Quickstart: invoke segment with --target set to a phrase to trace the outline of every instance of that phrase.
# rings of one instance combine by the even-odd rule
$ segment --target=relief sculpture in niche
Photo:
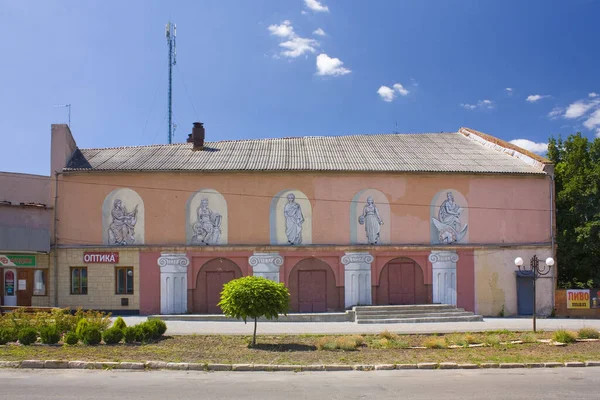
[[[441,205],[438,212],[438,219],[432,217],[432,221],[438,231],[439,241],[441,243],[448,244],[461,241],[467,232],[468,224],[462,224],[461,217],[464,211],[455,201],[454,196],[452,192],[447,192],[447,198]]]
[[[366,234],[369,244],[373,245],[378,243],[380,238],[380,225],[383,225],[383,221],[379,214],[377,207],[375,206],[373,198],[370,195],[367,199],[367,204],[364,206],[362,215],[358,216],[358,221],[360,225],[365,225],[365,230]]]
[[[193,224],[193,229],[192,244],[199,245],[203,244],[206,245],[219,244],[221,235],[221,222],[222,218],[220,214],[211,210],[209,207],[209,202],[207,198],[202,198],[199,206],[197,210],[197,222]]]
[[[284,205],[285,231],[289,245],[296,245],[302,243],[302,225],[304,222],[301,206],[295,202],[295,195],[291,193],[287,195],[288,202]]]
[[[126,207],[122,204],[122,200],[117,198],[114,202],[113,208],[111,212],[112,221],[108,229],[108,244],[115,245],[132,245],[135,241],[135,227],[137,220],[138,204],[134,207],[133,211],[129,212]]]

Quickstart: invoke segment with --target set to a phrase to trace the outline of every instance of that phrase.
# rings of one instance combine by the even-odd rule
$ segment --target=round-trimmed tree
[[[280,313],[286,315],[289,309],[290,299],[289,291],[283,283],[277,283],[262,277],[248,276],[233,280],[225,284],[221,293],[221,299],[218,305],[222,310],[224,314],[230,317],[241,319],[246,323],[248,318],[254,319],[254,330],[252,342],[252,346],[256,346],[256,336],[257,320],[260,316],[269,319],[277,319]]]

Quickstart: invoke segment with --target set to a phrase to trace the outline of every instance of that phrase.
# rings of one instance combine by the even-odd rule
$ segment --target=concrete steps
[[[429,305],[384,306],[358,306],[353,308],[356,315],[355,322],[359,324],[375,324],[398,323],[421,323],[444,322],[472,322],[483,321],[482,317],[451,305],[437,304]]]

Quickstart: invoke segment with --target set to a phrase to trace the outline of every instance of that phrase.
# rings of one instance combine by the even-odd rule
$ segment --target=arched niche
[[[381,191],[374,189],[365,189],[355,194],[350,205],[350,240],[351,244],[390,244],[391,217],[390,206],[388,199]],[[369,198],[373,199],[373,207],[367,207]]]
[[[312,244],[312,209],[310,201],[304,193],[298,190],[292,189],[280,191],[272,200],[270,208],[270,240],[271,244],[280,245],[301,245]]]
[[[105,197],[102,207],[102,229],[103,243],[107,245],[135,245],[144,244],[144,240],[145,222],[144,217],[145,213],[143,200],[138,193],[131,189],[127,188],[121,188],[113,191]]]
[[[430,238],[432,244],[469,243],[468,227],[469,213],[467,200],[459,191],[452,189],[445,189],[440,191],[434,196],[430,205]]]
[[[202,189],[191,195],[186,204],[186,219],[185,223],[186,231],[186,242],[190,245],[223,245],[228,243],[228,221],[227,204],[225,198],[217,191],[213,189]]]

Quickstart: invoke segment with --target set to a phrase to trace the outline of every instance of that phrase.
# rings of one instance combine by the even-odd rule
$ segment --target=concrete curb
[[[339,364],[321,365],[283,365],[261,364],[223,364],[201,363],[170,363],[159,361],[135,362],[97,362],[54,360],[26,360],[22,361],[0,361],[0,369],[16,368],[25,369],[66,369],[131,370],[135,371],[154,370],[201,371],[213,372],[222,371],[262,371],[275,372],[280,371],[299,372],[336,371],[368,371],[421,369],[425,370],[450,369],[506,369],[576,367],[600,367],[600,361],[570,362],[561,363],[557,362],[537,363],[498,363],[460,364],[452,362],[408,364],[373,364],[343,365]]]

